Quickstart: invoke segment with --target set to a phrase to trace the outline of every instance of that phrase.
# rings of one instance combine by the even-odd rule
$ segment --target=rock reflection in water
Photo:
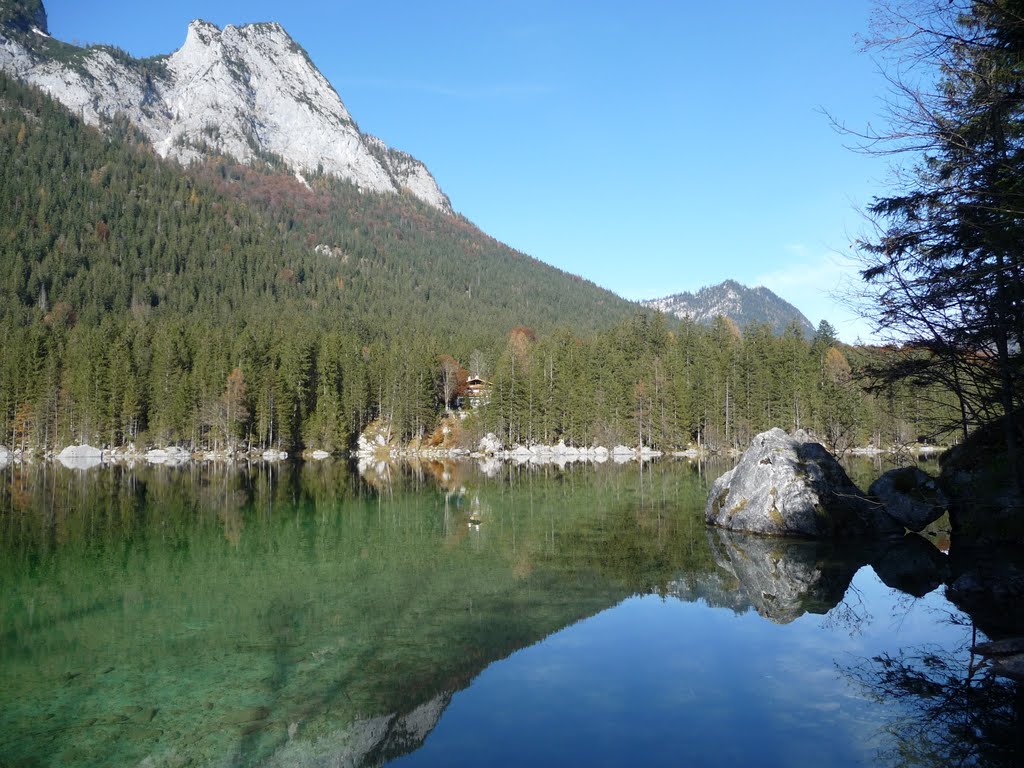
[[[878,763],[905,766],[969,765],[998,768],[1021,765],[1024,760],[1024,683],[1004,677],[999,666],[975,652],[982,633],[989,638],[1024,638],[1024,611],[1021,604],[1024,587],[1024,555],[1018,550],[987,547],[983,551],[953,548],[949,558],[921,537],[910,534],[902,539],[878,545],[871,563],[880,579],[887,585],[919,599],[946,583],[945,596],[964,614],[948,613],[945,623],[963,628],[960,645],[917,645],[839,665],[841,672],[883,710],[894,715],[882,728],[885,746],[878,755]]]
[[[753,608],[762,616],[780,624],[790,623],[806,613],[824,615],[842,602],[853,577],[862,566],[870,564],[885,585],[917,598],[932,592],[949,579],[950,569],[946,556],[927,540],[915,534],[873,542],[841,543],[768,537],[710,528],[707,535],[717,565],[740,585],[739,592],[705,583],[696,589],[690,584],[689,591],[692,596],[704,597],[710,604],[740,610]]]
[[[826,542],[763,537],[718,529],[708,530],[709,544],[719,567],[735,577],[740,584],[749,604],[762,616],[780,624],[789,623],[806,613],[824,614],[839,604],[862,562],[854,555],[841,553],[835,546]]]
[[[287,739],[264,763],[267,768],[303,766],[375,766],[418,749],[435,726],[451,700],[451,692],[443,692],[404,715],[392,714],[357,720],[346,727],[324,733],[306,734],[298,722],[290,724]]]
[[[927,540],[915,534],[909,534],[901,538],[880,541],[874,545],[871,563],[877,575],[888,586],[915,597],[922,597],[936,589],[945,582],[949,575],[949,564],[946,556]]]

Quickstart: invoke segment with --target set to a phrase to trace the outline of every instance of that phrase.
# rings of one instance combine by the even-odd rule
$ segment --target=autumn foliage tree
[[[446,411],[450,411],[452,405],[458,397],[464,394],[469,375],[467,370],[461,366],[457,360],[448,354],[443,354],[440,358],[437,376],[437,389],[443,406]]]

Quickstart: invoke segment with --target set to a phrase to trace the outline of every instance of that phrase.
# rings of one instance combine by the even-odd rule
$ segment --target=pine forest
[[[887,356],[888,350],[842,346],[826,321],[810,339],[795,324],[777,336],[766,326],[739,327],[722,317],[709,326],[669,319],[508,248],[463,219],[437,211],[407,195],[367,194],[326,174],[298,180],[271,155],[255,168],[218,156],[187,168],[159,158],[125,121],[97,132],[39,92],[4,77],[0,81],[0,336],[0,441],[15,449],[52,451],[77,442],[105,446],[177,444],[192,449],[348,450],[368,423],[383,422],[402,441],[438,441],[442,419],[458,402],[470,374],[488,382],[489,397],[460,421],[456,439],[469,448],[489,432],[509,444],[640,445],[662,450],[700,447],[715,450],[744,446],[756,432],[775,426],[808,429],[834,449],[935,439],[956,420],[942,388],[871,392],[864,374]]]

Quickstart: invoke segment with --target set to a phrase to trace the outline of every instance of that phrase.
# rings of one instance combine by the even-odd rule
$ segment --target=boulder
[[[504,446],[500,439],[493,433],[488,433],[480,439],[478,446],[478,451],[483,454],[494,454],[503,450]]]
[[[708,524],[730,529],[769,535],[814,538],[863,537],[902,533],[904,528],[889,516],[881,505],[867,498],[852,482],[833,455],[801,431],[790,436],[778,427],[756,436],[736,467],[718,478],[712,486],[705,510],[705,518]]]
[[[380,418],[369,423],[357,438],[357,445],[356,456],[369,459],[381,460],[389,457],[393,449],[397,450],[398,446],[394,442],[390,423],[386,419]]]
[[[1006,451],[1007,419],[1001,418],[972,432],[964,442],[950,449],[940,457],[940,483],[950,498],[949,517],[952,534],[962,542],[981,545],[1014,542],[1018,545],[1024,543],[1024,495],[1017,490],[1011,462]],[[1019,445],[1024,438],[1024,417],[1017,415],[1014,425]]]
[[[919,532],[944,514],[950,501],[939,487],[935,479],[917,467],[912,466],[890,470],[881,475],[869,488],[868,493],[884,505],[887,513],[911,531]]]
[[[81,445],[77,445],[65,447],[58,455],[57,459],[86,458],[101,458],[103,453],[101,449],[85,444]]]
[[[98,466],[102,463],[103,451],[100,449],[87,444],[78,445],[65,447],[57,456],[57,461],[67,468],[72,469],[83,470]]]
[[[0,469],[6,467],[13,459],[13,454],[8,450],[6,446],[0,444]]]
[[[178,466],[187,462],[191,459],[191,454],[184,448],[177,446],[169,446],[165,448],[152,449],[146,452],[145,457],[146,461],[153,464],[160,464],[174,466]]]

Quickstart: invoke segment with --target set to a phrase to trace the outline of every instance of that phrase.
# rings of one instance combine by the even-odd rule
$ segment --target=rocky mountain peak
[[[695,293],[684,292],[658,299],[642,302],[646,306],[680,318],[688,318],[701,323],[709,323],[719,316],[729,317],[741,327],[755,323],[766,323],[777,333],[782,333],[790,323],[795,321],[806,336],[814,335],[814,327],[798,309],[765,287],[761,286],[750,288],[734,280],[728,279],[717,285],[703,287]]]
[[[45,34],[49,34],[46,11],[41,0],[0,0],[0,25],[14,29],[24,33],[36,31]]]
[[[186,36],[186,40],[181,50],[185,50],[197,46],[207,46],[219,39],[221,35],[221,29],[212,23],[201,19],[195,19],[189,23]]]
[[[39,47],[19,31],[29,18],[46,20],[41,0],[1,0],[5,23],[0,29],[0,69],[42,88],[90,123],[102,126],[119,114],[125,115],[145,134],[159,154],[187,163],[210,154],[229,155],[247,164],[274,157],[301,174],[326,173],[348,179],[363,190],[381,193],[408,193],[445,212],[451,212],[450,202],[423,163],[360,131],[337,92],[280,24],[274,22],[220,27],[200,19],[189,23],[183,47],[169,56],[140,61],[103,47],[82,49],[62,43]],[[60,46],[60,55],[51,55]]]

